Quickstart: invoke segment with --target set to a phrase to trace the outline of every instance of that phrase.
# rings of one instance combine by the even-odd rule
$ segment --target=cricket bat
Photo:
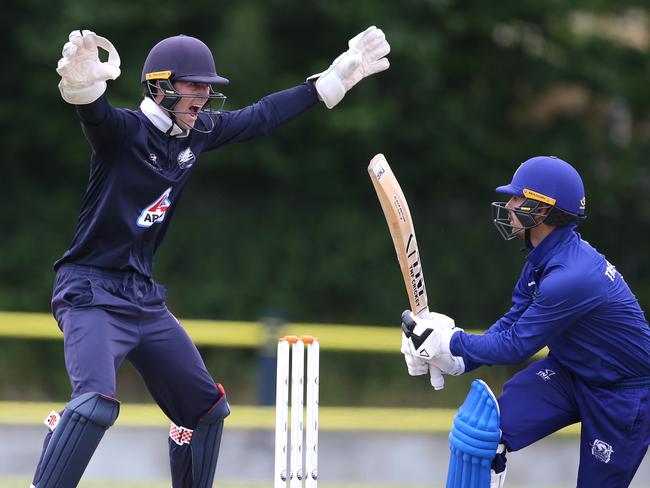
[[[417,316],[425,315],[429,311],[428,300],[414,227],[408,205],[400,186],[386,159],[383,154],[378,154],[372,158],[368,167],[368,171],[379,200],[389,228],[405,285],[411,310]],[[437,367],[430,365],[431,382],[435,389],[440,391],[444,386],[444,380],[441,372]]]

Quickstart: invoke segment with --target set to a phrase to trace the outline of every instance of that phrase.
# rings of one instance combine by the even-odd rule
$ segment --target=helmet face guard
[[[506,240],[511,240],[515,238],[525,231],[538,226],[548,217],[549,213],[542,210],[553,208],[549,204],[528,198],[519,206],[511,209],[506,207],[508,202],[492,202],[492,208],[493,222],[502,237]],[[511,217],[511,211],[516,217],[520,224],[519,226],[515,225]]]
[[[156,78],[152,77],[147,79],[146,84],[146,93],[151,99],[155,101],[157,97],[162,95],[162,98],[158,104],[171,114],[173,122],[177,114],[187,114],[194,115],[203,114],[208,118],[203,129],[192,126],[191,130],[203,133],[208,133],[212,131],[216,123],[216,116],[223,107],[227,98],[224,94],[214,91],[212,85],[209,85],[209,91],[207,95],[191,94],[182,93],[177,90],[169,78]],[[181,98],[186,98],[205,99],[205,103],[199,112],[174,110]]]

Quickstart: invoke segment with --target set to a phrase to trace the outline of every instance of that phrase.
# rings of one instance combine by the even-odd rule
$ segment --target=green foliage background
[[[646,2],[562,1],[403,0],[399,1],[193,0],[188,2],[43,0],[9,0],[0,7],[5,21],[3,95],[0,114],[5,209],[0,214],[0,310],[47,311],[53,274],[51,266],[70,243],[88,174],[89,150],[72,109],[58,95],[55,67],[70,30],[85,27],[111,39],[122,56],[122,77],[109,84],[109,100],[116,106],[136,107],[140,100],[139,73],[148,50],[162,38],[180,33],[199,37],[211,47],[220,73],[229,78],[227,109],[242,107],[273,91],[302,82],[306,76],[325,69],[357,32],[372,24],[383,27],[392,46],[390,71],[363,81],[331,112],[321,105],[267,137],[203,155],[155,264],[155,278],[169,287],[169,308],[180,317],[256,320],[270,308],[281,310],[290,321],[377,324],[395,327],[407,302],[386,224],[366,172],[367,162],[379,151],[387,156],[405,191],[415,221],[432,309],[452,315],[461,327],[486,328],[505,311],[524,256],[516,244],[503,242],[491,224],[490,207],[495,187],[508,181],[518,164],[532,155],[555,154],[575,164],[586,183],[589,218],[581,232],[622,271],[644,307],[650,303],[648,236],[650,179],[645,158],[650,143],[648,42],[632,45],[606,28],[580,29],[581,19],[606,19],[606,26],[647,25]],[[406,376],[400,356],[330,356],[331,403],[389,403],[399,401],[384,392],[389,388],[422,403],[443,401],[422,393],[422,383]],[[0,396],[14,398],[68,395],[59,343],[29,343],[2,340],[0,360]],[[249,351],[203,351],[215,377],[228,379],[234,397],[246,401],[254,398],[255,358]],[[483,374],[498,384],[515,370],[494,368]],[[126,392],[137,380],[126,370],[123,381]],[[133,388],[132,398],[141,399],[140,386]],[[460,379],[459,396],[470,379]]]

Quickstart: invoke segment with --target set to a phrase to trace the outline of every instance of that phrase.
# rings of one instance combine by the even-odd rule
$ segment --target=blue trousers
[[[166,290],[151,279],[135,273],[105,270],[91,267],[65,264],[57,272],[52,301],[53,313],[64,335],[65,363],[72,387],[72,399],[86,392],[97,392],[112,397],[116,397],[116,372],[124,359],[128,359],[142,376],[151,395],[163,411],[176,425],[194,429],[200,417],[211,409],[222,395],[208,371],[196,347],[177,319],[168,311],[166,304]],[[191,487],[191,453],[188,444],[179,445],[169,440],[173,488]]]
[[[605,487],[612,488],[628,487],[650,444],[650,385],[648,381],[603,387],[586,384],[563,367],[557,360],[550,356],[540,361],[536,362],[517,374],[504,385],[503,393],[498,401],[501,413],[502,441],[510,451],[519,450],[566,426],[578,422],[582,422],[580,444],[580,463],[578,471],[577,486],[581,488]]]

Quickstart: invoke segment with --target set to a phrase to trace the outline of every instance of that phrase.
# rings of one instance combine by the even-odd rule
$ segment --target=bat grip
[[[436,366],[430,364],[429,369],[431,384],[435,390],[443,390],[445,382],[441,370]]]

